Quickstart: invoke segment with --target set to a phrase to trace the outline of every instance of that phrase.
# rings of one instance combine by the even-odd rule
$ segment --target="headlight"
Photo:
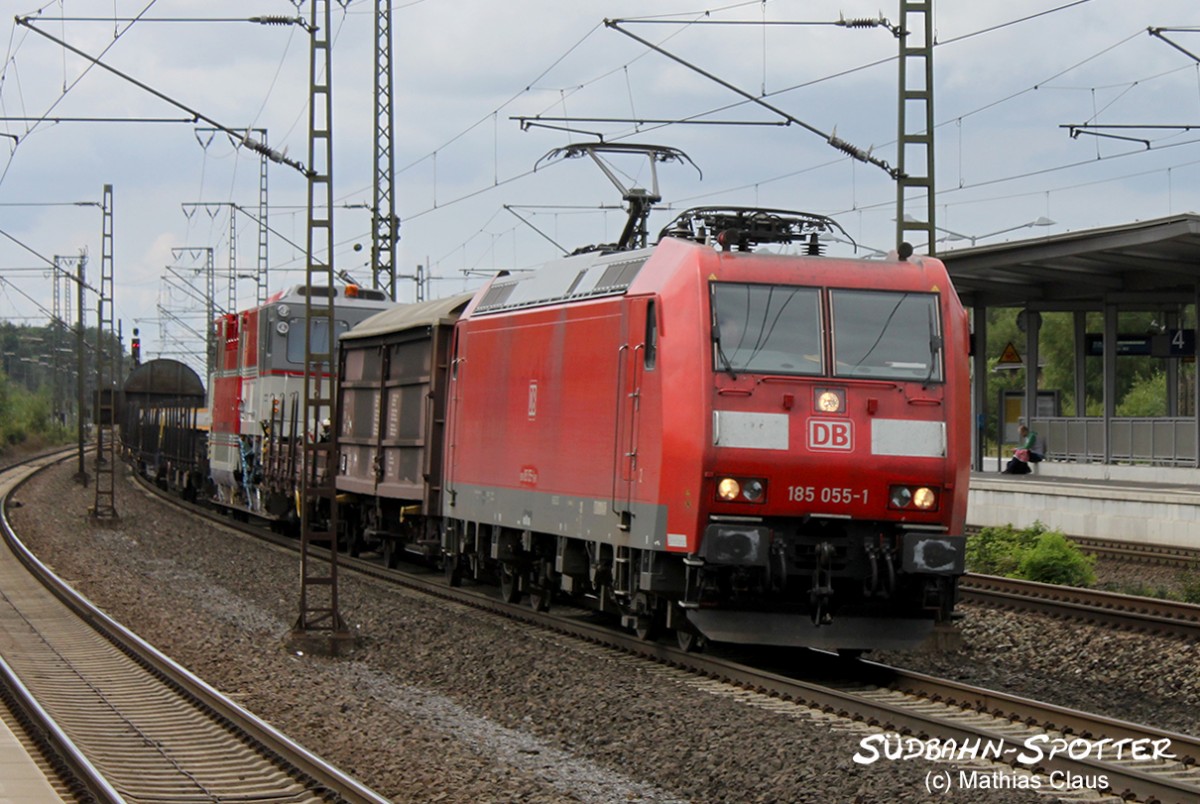
[[[766,481],[758,478],[745,478],[723,477],[717,482],[716,493],[718,500],[726,502],[740,502],[761,503],[765,501],[766,491]]]
[[[823,413],[836,413],[841,412],[844,408],[844,396],[842,391],[836,389],[818,388],[815,391],[815,397],[814,406],[816,411]]]
[[[917,487],[901,486],[892,486],[889,491],[889,507],[895,509],[915,509],[923,511],[933,511],[938,509],[938,489],[922,486]]]
[[[916,489],[913,495],[913,504],[918,508],[922,510],[932,510],[936,508],[937,502],[936,494],[933,489],[926,487],[921,487]]]

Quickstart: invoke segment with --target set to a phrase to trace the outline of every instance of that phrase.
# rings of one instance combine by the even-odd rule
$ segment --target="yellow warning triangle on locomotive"
[[[1023,363],[1022,359],[1013,344],[1011,342],[1006,345],[998,361],[998,365],[1019,365]]]

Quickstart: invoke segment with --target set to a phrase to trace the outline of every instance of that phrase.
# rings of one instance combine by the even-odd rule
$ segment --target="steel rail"
[[[89,731],[94,725],[93,718],[114,715],[129,727],[119,731],[141,735],[150,755],[160,754],[173,769],[166,772],[166,779],[176,775],[188,789],[187,795],[214,795],[227,801],[240,796],[282,795],[291,800],[334,800],[383,804],[386,799],[328,763],[220,693],[78,595],[21,544],[14,533],[6,509],[16,482],[0,490],[0,530],[16,561],[7,561],[6,588],[22,582],[28,595],[52,596],[82,622],[66,624],[73,634],[65,640],[43,637],[57,655],[32,654],[42,646],[36,638],[21,641],[22,653],[28,648],[33,658],[23,657],[27,667],[39,662],[67,663],[67,695],[74,695],[84,676],[77,669],[111,663],[118,671],[119,684],[88,673],[86,684],[95,686],[103,705],[97,714],[77,716],[76,722],[47,727],[65,732],[81,755],[89,753]],[[105,744],[106,758],[94,757],[82,764],[98,801],[148,800],[174,796],[148,768],[129,768],[128,757],[110,755],[113,746]],[[180,767],[190,759],[202,764],[206,755],[191,756],[185,743],[167,747],[156,735],[157,723],[123,712],[116,698],[125,694],[125,684],[139,684],[150,692],[135,691],[138,700],[171,698],[164,713],[154,713],[170,726],[187,723],[179,731],[191,737],[201,732],[222,743],[220,768]],[[62,679],[47,686],[38,678],[23,677],[37,698],[64,691]],[[28,605],[18,616],[26,619],[36,633],[48,634],[65,619],[61,614],[42,631]],[[52,714],[70,713],[71,702],[57,701],[44,709]],[[72,644],[87,640],[86,655],[71,656]],[[81,640],[77,633],[92,628],[101,637]],[[17,564],[39,584],[17,578]],[[109,658],[96,658],[101,648]],[[205,791],[204,784],[212,785],[214,791]]]
[[[960,582],[960,593],[963,600],[990,606],[1023,611],[1032,611],[1137,631],[1166,634],[1191,639],[1200,639],[1200,606],[1174,601],[1108,592],[1100,590],[1055,585],[988,575],[968,574]]]
[[[741,659],[685,652],[673,646],[644,640],[581,615],[582,610],[560,606],[557,612],[543,613],[524,605],[504,603],[492,588],[457,588],[448,586],[440,574],[391,570],[367,559],[341,558],[343,568],[463,605],[491,612],[507,618],[679,669],[682,673],[708,678],[775,702],[786,701],[870,727],[923,739],[934,737],[962,746],[982,742],[996,746],[1006,766],[1015,764],[1031,739],[1070,740],[1168,740],[1177,759],[1152,766],[1115,760],[1112,750],[1096,758],[1057,754],[1039,757],[1029,770],[1043,775],[1057,771],[1083,777],[1104,776],[1119,795],[1169,804],[1200,799],[1200,740],[1194,738],[986,689],[867,662],[841,662],[835,667],[849,682],[818,682],[752,665]],[[164,500],[251,536],[294,550],[295,540],[222,518],[203,508],[155,491]]]
[[[4,659],[0,655],[0,683],[6,698],[32,743],[48,756],[62,785],[71,788],[86,790],[88,795],[101,802],[119,802],[124,800],[78,746],[45,709]],[[74,457],[76,450],[72,449],[26,459],[0,470],[0,518],[7,529],[6,511],[8,495],[23,481],[43,468]]]
[[[1182,569],[1195,570],[1200,568],[1200,550],[1194,548],[1157,544],[1145,544],[1087,537],[1069,536],[1068,538],[1084,550],[1100,555],[1128,561],[1178,567]]]

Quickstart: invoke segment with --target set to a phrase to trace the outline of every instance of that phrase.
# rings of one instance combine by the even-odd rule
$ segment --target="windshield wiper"
[[[926,377],[923,383],[923,387],[927,387],[937,366],[938,356],[942,349],[943,345],[943,339],[937,332],[934,308],[932,305],[927,309],[928,317],[930,358],[929,369]]]
[[[721,363],[721,370],[727,372],[732,380],[736,380],[737,376],[730,359],[725,353],[720,335],[720,328],[714,319],[712,330],[712,340],[716,348],[716,352]]]

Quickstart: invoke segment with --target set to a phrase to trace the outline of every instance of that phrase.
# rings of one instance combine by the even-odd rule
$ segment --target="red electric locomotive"
[[[544,609],[555,595],[569,595],[616,615],[645,638],[672,628],[685,648],[709,639],[729,642],[816,646],[848,651],[915,646],[951,614],[963,562],[969,452],[968,321],[941,261],[926,257],[866,261],[820,257],[817,236],[837,225],[825,217],[769,210],[703,209],[684,213],[649,248],[608,248],[565,257],[527,275],[499,275],[473,296],[401,307],[370,319],[341,340],[338,440],[342,522],[351,543],[442,558],[451,583],[465,575],[499,581],[503,595]],[[805,255],[765,253],[774,243],[809,243]]]
[[[683,213],[652,248],[566,257],[528,276],[496,278],[475,297],[458,322],[450,367],[442,508],[449,565],[497,572],[510,599],[528,591],[540,606],[559,590],[593,597],[601,608],[617,611],[642,635],[673,627],[686,647],[699,637],[730,642],[817,646],[851,651],[914,646],[950,615],[963,565],[969,452],[968,323],[942,262],[926,257],[873,261],[756,253],[758,245],[814,239],[829,219],[778,211],[701,209]]]

